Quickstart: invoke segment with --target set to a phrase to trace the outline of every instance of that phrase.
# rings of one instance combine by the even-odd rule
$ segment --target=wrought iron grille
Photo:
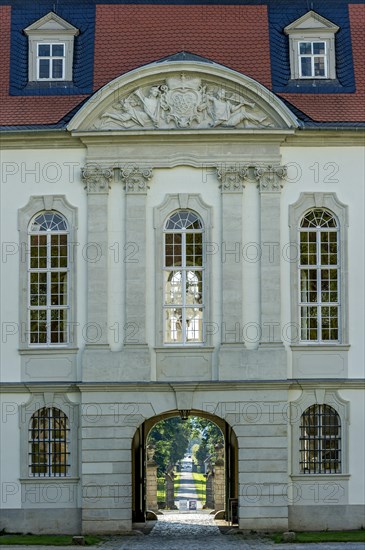
[[[313,405],[305,410],[301,417],[300,456],[300,465],[302,473],[337,473],[341,472],[341,429],[340,418],[337,412],[328,405],[322,404],[320,405]]]
[[[29,469],[30,476],[38,477],[57,476],[62,477],[68,474],[70,466],[69,437],[69,424],[67,416],[60,410],[54,407],[46,407],[36,411],[31,418],[29,430]]]

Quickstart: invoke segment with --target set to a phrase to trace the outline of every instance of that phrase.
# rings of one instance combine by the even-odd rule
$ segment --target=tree
[[[196,459],[201,467],[202,469],[204,466],[204,462],[209,456],[214,462],[216,453],[215,450],[215,445],[224,443],[223,434],[216,424],[207,419],[196,417],[191,417],[189,420],[191,425],[192,433],[192,437],[196,437],[199,434],[201,441],[198,449],[196,450],[195,455]]]
[[[189,423],[178,417],[174,417],[158,422],[152,429],[148,437],[147,445],[154,445],[155,449],[154,459],[158,467],[158,475],[164,474],[179,461],[183,458],[186,451],[189,445],[191,429]]]

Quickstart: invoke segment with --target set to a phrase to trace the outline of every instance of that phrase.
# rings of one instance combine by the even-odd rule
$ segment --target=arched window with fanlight
[[[47,346],[67,345],[69,341],[69,276],[70,272],[69,251],[69,228],[66,218],[55,210],[39,212],[31,221],[29,226],[28,302],[28,339],[29,345],[49,347]]]
[[[326,404],[316,404],[307,408],[301,416],[300,435],[300,470],[303,473],[316,474],[341,473],[341,424],[339,415],[334,408]]]
[[[178,210],[169,216],[164,227],[164,303],[163,307],[164,321],[164,343],[181,345],[200,344],[204,342],[203,326],[204,304],[204,265],[203,242],[204,227],[201,218],[193,210]]]
[[[300,334],[301,341],[308,342],[339,342],[340,338],[340,253],[339,225],[336,217],[331,211],[321,208],[313,208],[301,218],[299,230],[300,236],[299,284]]]

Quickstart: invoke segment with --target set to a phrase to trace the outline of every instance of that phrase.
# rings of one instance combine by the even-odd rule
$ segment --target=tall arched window
[[[169,217],[165,224],[164,233],[164,343],[186,345],[190,344],[203,343],[204,280],[203,234],[203,223],[199,216],[191,210],[178,210]]]
[[[29,255],[28,312],[29,316],[28,331],[29,344],[43,346],[64,345],[69,342],[68,314],[69,308],[69,233],[67,221],[61,214],[55,211],[45,211],[36,215],[31,222],[29,228]]]
[[[309,406],[301,416],[300,453],[300,468],[302,473],[313,473],[317,474],[326,473],[341,473],[341,427],[340,418],[338,414],[331,406],[324,404]]]
[[[300,223],[300,243],[299,284],[300,332],[302,341],[321,342],[333,341],[338,342],[340,338],[340,329],[339,325],[340,317],[340,284],[339,229],[337,219],[330,211],[320,208],[313,208],[303,216]]]
[[[66,476],[69,472],[70,464],[69,439],[69,425],[67,416],[60,410],[55,407],[45,407],[36,411],[31,418],[29,428],[29,475],[36,477]]]

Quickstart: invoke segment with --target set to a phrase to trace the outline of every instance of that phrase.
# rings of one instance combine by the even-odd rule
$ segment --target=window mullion
[[[187,280],[186,273],[186,233],[184,230],[182,233],[182,342],[184,345],[187,343],[186,324],[186,284]]]

